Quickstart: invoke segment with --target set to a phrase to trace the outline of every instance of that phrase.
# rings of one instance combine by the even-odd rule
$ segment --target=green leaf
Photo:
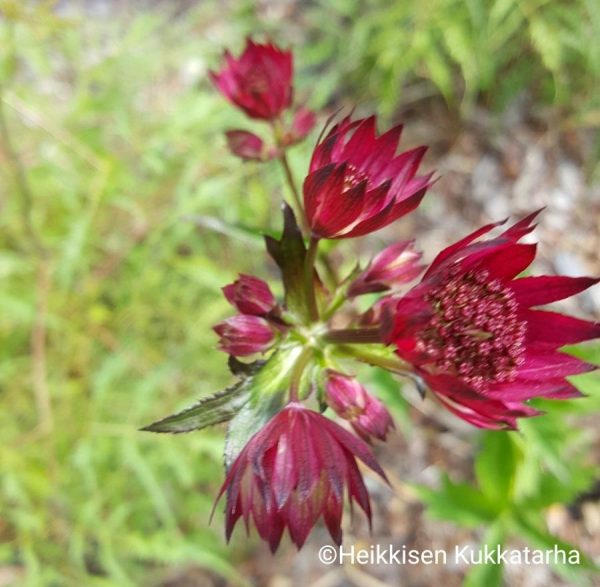
[[[516,447],[508,433],[504,432],[486,432],[483,436],[483,445],[475,461],[475,473],[482,492],[493,502],[504,504],[509,502],[512,494],[519,455]]]
[[[483,494],[468,484],[454,483],[446,476],[444,476],[441,489],[437,490],[421,486],[413,487],[427,506],[427,513],[436,518],[448,520],[467,527],[472,527],[493,521],[497,518],[499,511],[495,504],[491,503]]]
[[[265,426],[268,421],[282,408],[283,402],[282,394],[269,397],[255,405],[248,404],[244,405],[229,423],[227,431],[224,454],[224,460],[226,469],[228,469],[252,436]]]
[[[245,380],[250,393],[250,399],[229,422],[226,440],[224,456],[225,464],[227,469],[251,437],[263,427],[283,406],[290,383],[292,369],[302,350],[302,346],[295,344],[290,344],[279,348],[259,370],[256,374]],[[308,377],[304,382],[304,388],[313,384],[312,378]],[[305,391],[302,384],[299,390],[301,397]],[[312,372],[312,365],[307,365],[307,372]]]
[[[466,576],[462,587],[502,587],[503,583],[503,564],[481,564],[473,567]],[[491,550],[495,550],[498,545],[502,546],[504,542],[505,532],[502,523],[495,523],[489,527],[483,539],[482,544],[488,545]]]
[[[180,412],[160,420],[142,428],[142,431],[165,433],[180,433],[203,429],[203,428],[230,420],[248,401],[250,396],[250,391],[247,380],[243,379],[226,389],[213,395],[203,398],[192,406]]]
[[[285,203],[283,207],[284,223],[284,229],[280,241],[270,236],[265,236],[266,247],[269,253],[281,270],[285,293],[285,302],[289,311],[296,314],[303,319],[309,318],[309,312],[304,289],[304,268],[306,253],[306,249],[303,238],[292,209]]]
[[[267,361],[258,361],[252,364],[244,364],[237,360],[229,360],[229,367],[241,375],[241,379],[233,385],[222,391],[202,399],[189,408],[142,428],[143,431],[176,433],[189,432],[231,420],[247,403],[251,404],[249,409],[259,411],[262,403],[268,402],[275,396],[281,395],[288,387],[291,370],[302,348],[296,344],[289,344],[282,347],[272,354]]]
[[[515,526],[516,533],[529,541],[536,547],[545,550],[551,550],[556,547],[567,552],[567,560],[569,551],[579,551],[579,564],[577,565],[567,563],[565,564],[559,563],[554,565],[558,572],[564,576],[570,578],[577,578],[581,580],[580,572],[583,570],[593,571],[597,572],[599,568],[573,545],[558,538],[547,531],[542,516],[535,512],[521,510],[512,516],[512,521]]]

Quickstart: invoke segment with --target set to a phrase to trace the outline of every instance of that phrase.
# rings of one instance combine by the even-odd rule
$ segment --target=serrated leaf
[[[273,396],[283,393],[288,387],[291,369],[301,350],[300,345],[289,345],[281,348],[271,355],[267,361],[258,361],[252,364],[245,365],[239,361],[235,362],[235,369],[245,371],[241,379],[229,388],[210,396],[203,398],[192,406],[176,414],[169,416],[141,429],[145,431],[168,433],[182,433],[200,429],[231,420],[247,403],[251,403],[251,409],[260,410],[260,404],[271,401]]]
[[[491,503],[483,494],[470,485],[453,483],[446,475],[441,488],[437,490],[422,486],[413,487],[419,496],[427,506],[427,513],[436,518],[452,521],[467,527],[472,527],[491,522],[497,518],[499,511],[495,504]]]
[[[224,390],[213,395],[203,398],[192,406],[176,414],[167,417],[142,428],[141,430],[162,433],[182,433],[200,429],[230,420],[250,399],[250,391],[247,378]]]

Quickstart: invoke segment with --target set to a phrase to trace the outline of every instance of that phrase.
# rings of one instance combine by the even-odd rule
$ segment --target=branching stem
[[[302,351],[293,367],[291,375],[290,392],[290,401],[294,402],[299,401],[299,397],[300,385],[304,371],[313,356],[313,349],[307,345]]]
[[[333,329],[328,331],[323,334],[322,339],[326,342],[348,344],[361,344],[382,343],[381,335],[378,327],[370,327],[366,328],[346,329]]]

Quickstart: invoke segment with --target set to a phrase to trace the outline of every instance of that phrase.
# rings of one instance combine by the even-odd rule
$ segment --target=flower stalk
[[[382,343],[380,331],[378,327],[365,327],[367,328],[345,329],[333,329],[326,332],[322,335],[322,339],[326,342],[340,344],[361,344]]]
[[[293,367],[291,375],[290,390],[289,392],[290,402],[300,401],[300,386],[303,373],[313,357],[314,353],[314,349],[308,346],[302,350],[302,351]]]

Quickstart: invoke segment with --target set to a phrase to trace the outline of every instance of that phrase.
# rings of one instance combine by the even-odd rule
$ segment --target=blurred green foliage
[[[445,0],[390,2],[386,0],[329,0],[317,4],[305,17],[310,24],[311,42],[305,51],[317,66],[325,52],[337,71],[337,78],[331,83],[341,96],[355,95],[376,100],[384,113],[392,114],[399,104],[418,100],[441,93],[450,105],[468,112],[478,98],[494,108],[502,109],[520,92],[527,90],[539,101],[563,106],[581,124],[598,124],[600,104],[597,89],[600,82],[600,4],[594,0]]]
[[[220,519],[209,529],[207,523],[218,480],[222,477],[222,439],[220,431],[169,438],[138,432],[140,426],[230,382],[225,357],[214,349],[216,340],[210,328],[227,311],[219,289],[243,270],[265,274],[261,244],[250,230],[246,239],[231,239],[213,230],[197,228],[192,216],[202,213],[205,224],[213,217],[230,226],[244,219],[256,227],[269,226],[272,198],[255,168],[241,166],[228,156],[220,133],[236,121],[234,112],[205,84],[198,90],[196,81],[221,51],[221,43],[194,32],[214,23],[216,6],[196,11],[183,21],[143,12],[131,22],[52,17],[43,4],[27,10],[16,2],[1,25],[3,114],[17,162],[11,159],[9,146],[2,137],[2,205],[0,239],[0,430],[0,561],[27,569],[25,585],[139,585],[160,582],[160,570],[198,563],[243,584],[223,540]]]
[[[0,1],[0,69],[3,129],[1,157],[0,262],[0,564],[13,566],[23,585],[144,585],[158,583],[174,568],[199,564],[239,584],[248,582],[236,568],[238,552],[224,546],[219,515],[212,529],[206,525],[222,469],[221,430],[166,438],[137,432],[138,427],[230,383],[224,357],[217,352],[210,327],[228,311],[219,289],[242,270],[267,277],[260,230],[277,228],[280,217],[272,212],[282,197],[276,171],[240,164],[226,153],[222,129],[242,125],[242,119],[210,88],[205,75],[225,46],[239,47],[244,34],[265,31],[286,42],[280,21],[260,21],[250,1],[223,8],[218,2],[200,3],[182,19],[154,11],[136,13],[135,19],[102,19],[57,15],[51,2]],[[390,116],[400,100],[439,91],[452,104],[471,104],[479,94],[499,107],[523,88],[567,106],[576,119],[598,125],[597,82],[600,65],[600,10],[593,0],[569,2],[437,0],[433,3],[338,0],[306,5],[300,25],[288,23],[298,45],[299,95],[319,106],[348,94],[378,104]],[[540,531],[540,515],[550,500],[567,501],[585,485],[587,462],[565,457],[565,446],[578,447],[562,410],[598,410],[597,392],[592,399],[552,407],[550,416],[525,426],[522,437],[483,436],[484,447],[477,464],[478,484],[465,491],[494,497],[505,512],[533,508],[531,525]],[[449,480],[439,494],[423,494],[435,514],[448,517],[448,510],[480,521],[477,508],[443,507],[454,486]],[[379,382],[399,412],[408,421],[406,406],[392,381]],[[499,454],[508,473],[498,481],[486,459]],[[292,155],[299,176],[307,158],[307,146]]]
[[[416,487],[417,493],[426,505],[428,515],[453,522],[461,526],[487,529],[481,541],[494,548],[497,544],[505,545],[511,537],[523,538],[532,548],[553,550],[554,544],[568,552],[575,547],[559,539],[548,531],[545,514],[548,508],[556,504],[571,502],[597,479],[599,471],[592,453],[592,439],[588,431],[576,428],[573,424],[575,415],[597,413],[600,409],[600,380],[596,374],[574,378],[576,384],[590,395],[578,401],[537,401],[536,406],[546,412],[543,417],[521,421],[519,432],[505,432],[487,431],[481,434],[480,446],[474,462],[474,483],[458,482],[445,475],[440,488]],[[472,568],[465,582],[465,586],[472,587],[502,585],[502,569],[494,565]],[[582,553],[579,565],[560,564],[555,568],[561,575],[582,585],[589,584],[582,573],[586,571],[598,572],[597,567]],[[591,354],[598,357],[597,348]]]

